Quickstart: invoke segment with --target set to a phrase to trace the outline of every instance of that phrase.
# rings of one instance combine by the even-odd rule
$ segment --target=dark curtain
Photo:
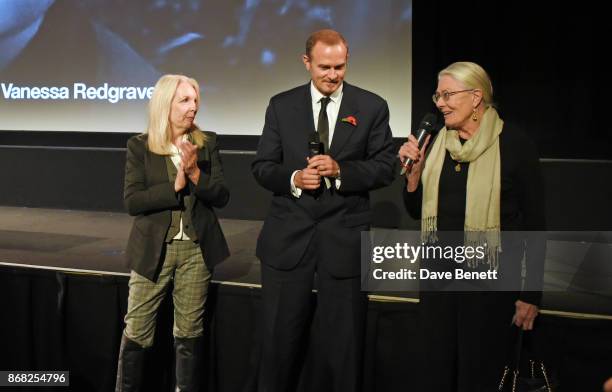
[[[70,274],[21,268],[0,267],[0,293],[2,312],[0,323],[0,370],[70,370],[70,387],[46,388],[37,387],[33,390],[112,391],[114,387],[117,355],[127,300],[127,277]],[[260,351],[259,334],[259,289],[246,287],[213,284],[206,314],[205,343],[205,360],[202,366],[204,391],[237,392],[255,392]],[[533,336],[551,372],[557,376],[567,391],[599,391],[606,378],[612,375],[612,321],[564,318],[542,315],[539,319],[538,334]],[[368,392],[413,391],[419,363],[417,333],[418,304],[369,301],[365,357],[363,373],[363,390]],[[171,296],[161,306],[154,345],[147,354],[144,391],[171,391],[173,379],[172,318]],[[303,376],[308,379],[308,365]]]
[[[603,3],[587,1],[569,4],[556,2],[524,1],[507,1],[503,2],[476,0],[450,2],[438,0],[423,1],[415,0],[413,4],[413,130],[424,114],[436,110],[430,98],[436,87],[438,71],[455,61],[472,61],[482,65],[492,79],[495,101],[498,105],[502,119],[516,124],[532,135],[537,143],[542,158],[612,159],[612,131],[608,123],[610,81],[604,52],[608,50],[609,30]]]

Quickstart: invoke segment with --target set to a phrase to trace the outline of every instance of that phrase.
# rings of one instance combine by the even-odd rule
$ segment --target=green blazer
[[[135,217],[126,248],[127,266],[139,274],[153,281],[157,279],[163,263],[163,251],[165,239],[172,217],[172,210],[180,208],[178,195],[174,190],[174,183],[169,180],[164,156],[149,152],[147,145],[147,134],[142,134],[130,138],[127,143],[127,157],[125,169],[124,194],[124,203],[129,214]],[[198,165],[201,171],[200,179],[197,185],[189,182],[189,190],[195,197],[191,218],[206,265],[211,269],[230,255],[228,246],[213,208],[222,208],[229,202],[229,192],[225,182],[217,145],[217,135],[212,132],[206,132],[207,142],[204,148],[198,150]]]

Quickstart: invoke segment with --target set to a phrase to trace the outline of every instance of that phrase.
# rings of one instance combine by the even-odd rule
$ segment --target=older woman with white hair
[[[452,238],[453,244],[468,245],[486,244],[487,250],[483,258],[465,269],[498,271],[510,290],[484,291],[447,289],[461,287],[462,282],[431,283],[421,282],[420,304],[421,356],[422,371],[421,390],[443,392],[495,390],[502,374],[507,355],[508,337],[511,323],[527,331],[533,328],[541,295],[542,267],[545,247],[542,241],[528,241],[526,249],[522,241],[505,241],[502,232],[544,230],[545,225],[543,188],[537,151],[534,144],[521,129],[502,120],[493,104],[493,89],[489,77],[482,67],[472,62],[456,62],[439,72],[437,88],[433,97],[434,103],[443,116],[445,125],[430,142],[429,136],[421,149],[413,135],[399,149],[401,159],[411,159],[415,162],[407,174],[403,194],[406,207],[411,216],[421,220],[422,238],[433,243],[440,238]],[[438,260],[424,260],[432,268],[453,269],[457,267],[456,263],[442,263]],[[526,254],[527,277],[524,286],[519,288],[522,254]],[[452,236],[451,232],[461,232],[460,240]]]
[[[126,250],[128,265],[131,270],[129,285],[128,307],[119,355],[116,391],[140,391],[145,348],[153,345],[157,311],[172,281],[173,292],[176,369],[176,391],[198,391],[204,309],[213,267],[229,255],[228,247],[213,208],[225,207],[230,197],[224,178],[215,133],[201,131],[194,122],[200,104],[200,90],[196,80],[180,75],[165,75],[157,82],[149,106],[149,124],[145,133],[130,138],[127,144],[127,158],[125,170],[124,201],[129,214],[135,217]]]

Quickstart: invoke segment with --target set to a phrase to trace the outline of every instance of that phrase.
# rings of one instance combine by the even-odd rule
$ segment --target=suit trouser
[[[126,327],[123,335],[146,348],[153,345],[157,312],[172,279],[174,280],[173,296],[174,312],[173,336],[180,338],[189,338],[198,337],[203,334],[203,315],[211,274],[204,262],[201,250],[198,244],[191,241],[173,241],[165,245],[165,258],[158,279],[154,282],[132,271],[129,283],[128,308],[125,318]]]
[[[332,391],[352,392],[360,390],[367,297],[360,289],[360,277],[342,278],[333,277],[322,268],[321,255],[317,254],[316,238],[315,236],[297,267],[289,271],[276,270],[262,262],[263,330],[263,350],[259,388],[259,392],[283,392],[295,390],[304,361],[306,342],[310,332],[311,323],[313,341],[311,345],[314,373],[311,386],[306,389],[319,392]],[[312,292],[315,275],[317,285],[316,310],[312,324]]]

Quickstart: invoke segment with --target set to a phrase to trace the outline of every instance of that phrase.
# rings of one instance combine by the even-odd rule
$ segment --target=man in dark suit
[[[348,60],[348,46],[343,36],[332,30],[322,30],[312,34],[307,41],[303,61],[311,77],[310,83],[273,96],[267,109],[264,128],[251,170],[259,184],[274,193],[271,206],[258,240],[257,253],[262,265],[263,329],[264,336],[260,391],[283,392],[295,389],[302,363],[302,343],[309,330],[311,313],[311,294],[316,274],[317,306],[314,325],[313,363],[314,369],[313,390],[359,391],[367,297],[360,289],[360,232],[369,230],[370,223],[369,191],[391,184],[395,157],[386,101],[374,94],[343,82]],[[324,147],[324,153],[309,157],[309,142],[316,131]]]

